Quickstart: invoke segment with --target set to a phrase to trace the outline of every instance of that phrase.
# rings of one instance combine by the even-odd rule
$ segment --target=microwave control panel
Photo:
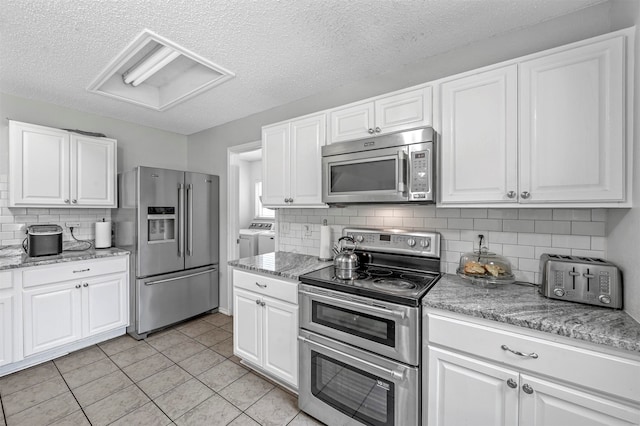
[[[423,200],[428,201],[433,199],[432,192],[432,153],[430,148],[410,152],[409,169],[409,199],[417,201]]]

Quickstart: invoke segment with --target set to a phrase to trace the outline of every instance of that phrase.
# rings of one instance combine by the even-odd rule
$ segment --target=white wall
[[[535,26],[474,43],[459,49],[426,59],[405,68],[401,73],[383,74],[370,79],[352,83],[328,92],[323,93],[207,130],[189,136],[188,163],[189,167],[221,175],[221,224],[226,223],[226,147],[249,142],[260,138],[261,126],[344,104],[483,66],[602,34],[632,25],[619,21],[611,22],[612,6],[621,7],[616,3],[631,3],[627,0],[612,0]],[[221,309],[227,309],[228,279],[226,270],[221,267]],[[227,261],[226,248],[226,230],[221,226],[221,265]],[[465,209],[459,213],[472,215],[471,210]]]
[[[611,210],[608,216],[607,225],[608,259],[615,263],[622,269],[624,285],[624,299],[625,311],[640,322],[640,249],[640,117],[640,28],[636,28],[634,91],[627,94],[634,97],[634,151],[633,168],[634,172],[633,191],[634,207],[629,210]],[[634,1],[620,1],[615,3],[612,13],[612,20],[617,27],[640,26],[640,2]]]
[[[0,180],[0,246],[20,243],[25,235],[18,229],[25,224],[42,223],[56,223],[62,225],[67,221],[82,222],[81,228],[73,231],[77,238],[94,239],[93,222],[110,216],[110,209],[40,209],[8,208],[8,161],[9,140],[8,119],[58,128],[69,128],[101,133],[118,140],[118,171],[129,170],[138,165],[144,165],[180,169],[187,168],[187,136],[146,127],[119,120],[99,116],[59,106],[0,93]],[[70,235],[65,231],[65,240],[70,239]]]

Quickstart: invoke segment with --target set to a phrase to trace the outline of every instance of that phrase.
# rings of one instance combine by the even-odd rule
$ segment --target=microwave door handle
[[[402,149],[397,152],[398,170],[398,186],[397,188],[398,192],[403,193],[407,192],[407,187],[405,178],[406,172],[406,152]]]
[[[314,341],[302,336],[298,336],[298,340],[311,346],[315,346],[333,354],[336,354],[342,357],[349,359],[357,364],[364,365],[371,370],[375,371],[379,374],[388,376],[393,380],[401,381],[405,380],[405,371],[403,367],[396,370],[389,369],[381,367],[375,364],[349,354],[339,351],[320,343]]]
[[[182,257],[184,250],[184,187],[181,182],[178,186],[178,248],[178,257]]]

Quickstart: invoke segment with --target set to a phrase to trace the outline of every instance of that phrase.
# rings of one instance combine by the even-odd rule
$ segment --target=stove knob
[[[416,243],[415,239],[411,238],[410,237],[407,241],[407,243],[410,247],[414,247]]]
[[[358,243],[362,243],[364,241],[364,237],[361,235],[357,235],[355,238],[355,239]]]
[[[557,288],[553,290],[553,291],[556,296],[561,297],[565,295],[565,291],[561,288]]]
[[[420,246],[423,248],[427,248],[427,250],[430,246],[430,239],[424,239],[420,241]]]
[[[599,297],[599,301],[602,303],[606,304],[610,304],[611,303],[611,299],[610,296],[604,295],[600,295]]]

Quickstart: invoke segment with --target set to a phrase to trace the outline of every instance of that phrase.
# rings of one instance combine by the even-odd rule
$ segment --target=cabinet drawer
[[[12,288],[12,271],[0,271],[0,289],[8,289]]]
[[[94,276],[126,271],[128,263],[128,256],[118,256],[104,259],[93,259],[84,261],[70,262],[48,266],[36,267],[23,271],[23,287],[27,288],[40,285],[75,279],[82,279]]]
[[[640,361],[628,359],[565,344],[474,323],[428,313],[428,343],[444,346],[479,357],[513,367],[519,370],[528,370],[536,373],[628,399],[640,403]],[[528,354],[537,353],[537,358],[517,355],[501,348],[505,345],[512,350]]]
[[[274,278],[260,274],[256,274],[234,269],[233,278],[234,287],[245,289],[255,293],[264,295],[292,303],[298,306],[298,300],[297,293],[298,289],[297,282],[293,281]]]

